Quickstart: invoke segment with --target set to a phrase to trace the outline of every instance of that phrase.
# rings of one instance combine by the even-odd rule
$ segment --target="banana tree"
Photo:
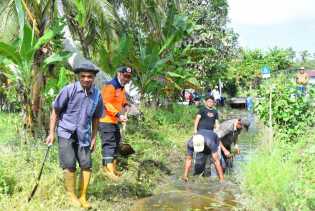
[[[49,55],[49,43],[55,36],[60,34],[63,27],[62,22],[57,22],[49,29],[46,28],[46,24],[42,22],[40,28],[36,21],[36,20],[27,6],[24,1],[16,0],[15,2],[16,12],[19,24],[19,37],[13,44],[9,43],[0,42],[0,54],[3,58],[2,63],[6,66],[5,73],[10,80],[12,84],[18,92],[18,97],[20,98],[20,102],[22,106],[22,110],[25,115],[25,126],[33,132],[35,132],[35,126],[41,125],[40,119],[41,97],[41,92],[44,82],[44,73],[47,65],[64,60],[64,56],[55,54]],[[26,17],[33,21],[31,26],[26,20]],[[49,3],[45,7],[46,9]]]
[[[106,12],[113,11],[111,16],[114,20],[108,32],[110,39],[103,39],[99,44],[99,54],[97,57],[101,66],[109,72],[114,73],[115,68],[122,64],[132,66],[135,70],[135,82],[141,92],[141,96],[160,96],[166,98],[173,96],[185,87],[199,87],[199,86],[192,71],[188,71],[184,66],[189,61],[186,54],[191,53],[187,48],[183,53],[177,50],[178,45],[191,30],[192,24],[187,17],[180,15],[177,5],[175,1],[167,1],[151,2],[151,4],[157,4],[153,7],[147,7],[146,9],[151,11],[145,11],[144,7],[136,2],[127,1],[125,2],[116,1]],[[147,22],[142,22],[145,18]]]

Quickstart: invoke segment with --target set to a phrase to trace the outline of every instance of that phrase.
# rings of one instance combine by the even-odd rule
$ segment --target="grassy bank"
[[[144,110],[144,119],[140,121],[134,119],[127,124],[126,141],[132,145],[137,153],[130,158],[121,160],[121,169],[125,173],[120,183],[115,183],[110,181],[102,175],[100,168],[101,166],[101,147],[99,141],[96,152],[93,155],[93,172],[89,192],[89,200],[97,210],[127,210],[136,199],[151,195],[155,187],[160,183],[164,176],[172,173],[172,166],[182,161],[185,142],[191,134],[192,128],[192,120],[196,111],[195,107],[177,106],[167,110],[157,110],[148,108]],[[3,132],[0,147],[0,210],[76,210],[67,205],[66,197],[64,193],[62,171],[59,167],[58,160],[57,144],[56,143],[50,152],[39,187],[35,196],[31,202],[27,204],[27,199],[34,184],[46,149],[46,146],[39,140],[32,140],[26,144],[19,143],[21,139],[16,133],[16,128],[19,124],[20,120],[16,115],[1,113],[0,118],[1,122],[11,121],[11,124],[0,124],[0,131]]]
[[[314,172],[315,166],[315,133],[312,131],[300,137],[295,144],[277,142],[277,139],[270,150],[265,143],[257,148],[257,152],[252,158],[250,163],[245,168],[244,179],[242,186],[243,191],[247,200],[243,202],[248,210],[315,210],[315,176]]]

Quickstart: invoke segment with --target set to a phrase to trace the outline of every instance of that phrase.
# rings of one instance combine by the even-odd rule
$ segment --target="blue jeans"
[[[296,95],[301,96],[301,95],[304,96],[305,95],[306,89],[304,85],[298,85],[297,90],[298,90],[298,94]]]

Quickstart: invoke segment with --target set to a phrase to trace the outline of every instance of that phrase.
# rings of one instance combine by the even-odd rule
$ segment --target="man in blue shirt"
[[[96,145],[96,140],[97,128],[99,120],[102,116],[103,112],[103,105],[100,93],[98,89],[93,84],[96,74],[99,70],[96,66],[87,60],[74,67],[74,72],[78,74],[80,80],[64,87],[56,98],[53,104],[53,108],[50,119],[50,129],[49,134],[46,140],[46,144],[53,144],[55,137],[55,130],[57,126],[57,133],[59,145],[59,155],[60,165],[64,172],[64,178],[65,188],[71,204],[79,207],[90,208],[91,206],[86,199],[86,194],[88,187],[91,174],[91,169],[92,165],[91,158],[91,154],[94,150]],[[78,199],[75,193],[76,175],[75,173],[77,160],[81,169],[80,182],[80,195]]]
[[[200,129],[187,143],[187,154],[185,162],[184,170],[184,174],[181,179],[187,182],[188,180],[188,176],[192,166],[193,153],[196,153],[195,168],[195,174],[202,174],[205,168],[206,160],[210,155],[213,160],[218,177],[221,183],[224,179],[223,172],[220,162],[219,157],[219,141],[217,136],[212,130]]]

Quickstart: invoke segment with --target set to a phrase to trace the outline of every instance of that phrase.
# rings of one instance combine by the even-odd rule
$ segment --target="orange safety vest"
[[[116,76],[115,78],[109,82],[105,84],[102,88],[101,93],[103,101],[105,113],[105,116],[100,119],[100,122],[105,123],[111,123],[116,124],[118,123],[118,119],[117,114],[121,112],[122,112],[123,107],[127,105],[126,95],[124,87],[120,85],[119,81],[118,80]]]

